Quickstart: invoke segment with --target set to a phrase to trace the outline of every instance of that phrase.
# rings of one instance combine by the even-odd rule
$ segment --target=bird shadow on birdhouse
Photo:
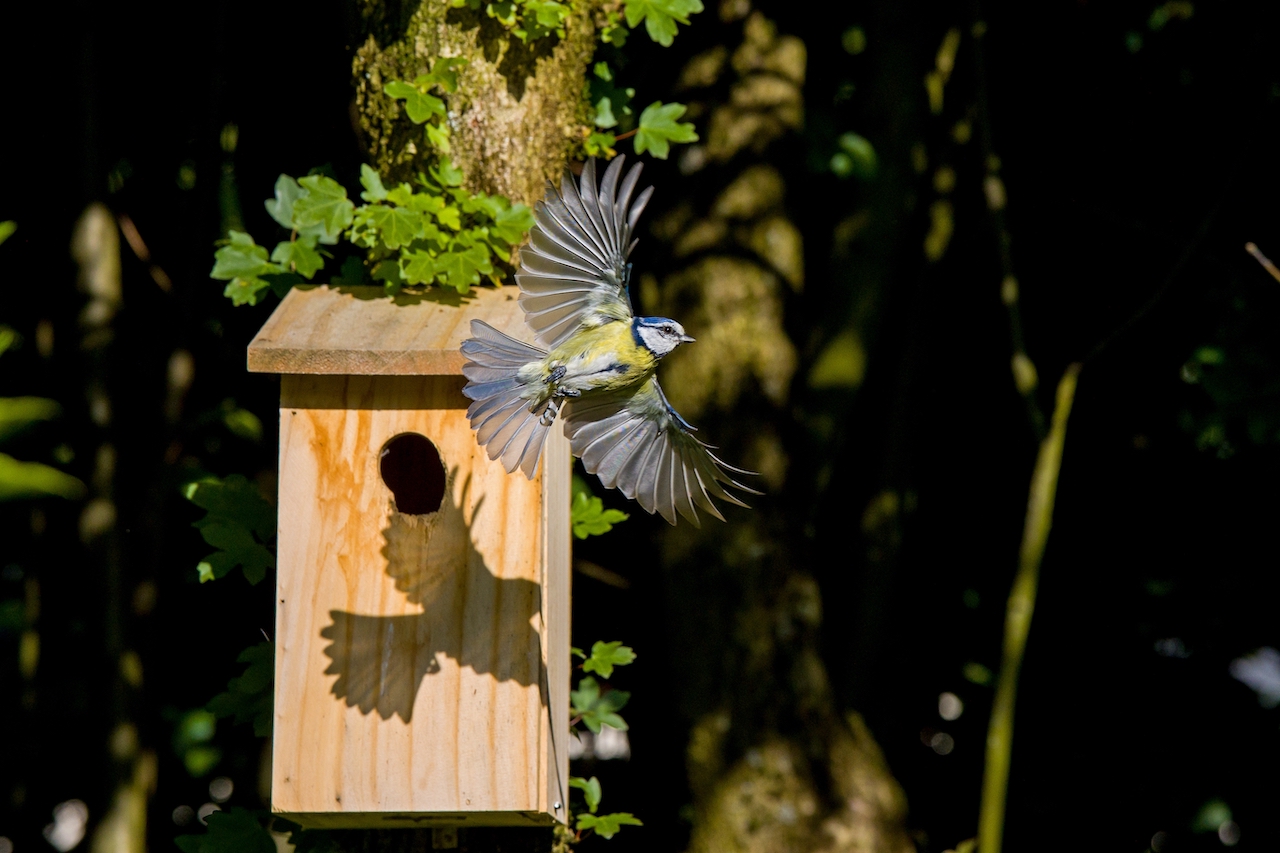
[[[399,513],[393,500],[381,551],[388,575],[409,603],[422,607],[420,615],[380,616],[330,610],[331,623],[319,633],[331,643],[323,651],[332,662],[324,673],[338,676],[330,692],[364,714],[377,713],[384,721],[394,716],[411,723],[418,691],[424,680],[442,673],[441,656],[474,673],[538,688],[542,706],[546,705],[539,651],[541,637],[532,622],[541,610],[541,585],[529,580],[496,578],[471,540],[470,530],[483,514],[484,497],[471,504],[469,475],[459,486],[457,468],[446,477],[445,498],[433,512],[419,514]],[[384,463],[384,478],[395,491]]]

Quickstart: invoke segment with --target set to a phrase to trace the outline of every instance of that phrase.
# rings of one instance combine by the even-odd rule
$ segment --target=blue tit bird
[[[678,514],[699,526],[698,507],[724,520],[712,497],[747,506],[725,487],[760,495],[731,476],[753,474],[722,462],[669,403],[654,374],[660,360],[681,345],[694,341],[674,319],[634,316],[628,292],[635,226],[653,190],[648,187],[631,202],[642,168],[636,163],[619,183],[624,157],[612,161],[597,188],[594,159],[586,162],[579,184],[566,172],[559,189],[549,182],[547,197],[537,205],[529,243],[522,251],[517,281],[526,321],[543,349],[517,341],[481,321],[471,321],[472,336],[462,343],[468,416],[480,444],[511,473],[518,468],[533,479],[548,432],[561,414],[572,452],[607,488],[615,488],[674,525]]]

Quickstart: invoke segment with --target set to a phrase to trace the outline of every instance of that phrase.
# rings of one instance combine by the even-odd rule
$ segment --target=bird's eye
[[[674,328],[669,325],[663,327],[663,332],[669,335],[674,334]]]

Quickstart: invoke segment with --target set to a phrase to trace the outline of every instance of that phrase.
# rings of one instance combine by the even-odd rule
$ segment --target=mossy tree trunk
[[[688,853],[909,853],[915,848],[906,830],[906,798],[861,715],[841,706],[831,685],[820,638],[826,609],[814,569],[824,558],[802,534],[808,502],[787,441],[801,351],[783,323],[788,309],[806,298],[805,246],[794,216],[807,200],[788,197],[790,161],[784,148],[803,127],[806,46],[747,3],[724,3],[720,6],[721,43],[689,59],[679,77],[680,94],[699,121],[700,143],[680,153],[679,169],[703,190],[657,214],[652,230],[670,251],[669,273],[641,276],[641,301],[646,311],[680,317],[699,344],[674,352],[663,366],[663,382],[674,406],[727,448],[741,448],[767,494],[752,513],[730,513],[727,525],[678,526],[664,535],[662,556],[673,647],[685,650],[687,691],[678,700],[693,722],[686,753],[695,816]]]
[[[359,125],[366,150],[379,172],[395,180],[410,180],[425,167],[428,151],[423,142],[423,131],[408,120],[401,105],[385,96],[382,88],[392,79],[409,80],[426,72],[437,57],[462,57],[468,61],[459,74],[458,92],[446,97],[452,141],[451,159],[465,172],[467,189],[497,194],[531,205],[543,196],[546,179],[558,177],[586,122],[584,92],[586,70],[596,44],[592,3],[577,4],[565,24],[565,38],[550,36],[526,44],[481,11],[452,8],[444,1],[366,0],[360,7],[364,41],[355,54],[353,69]]]

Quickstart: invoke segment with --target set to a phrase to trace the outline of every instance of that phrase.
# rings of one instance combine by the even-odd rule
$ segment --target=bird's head
[[[634,320],[633,332],[639,344],[647,348],[658,358],[665,356],[682,343],[691,342],[696,340],[688,335],[680,324],[670,319],[658,317],[645,317]]]

